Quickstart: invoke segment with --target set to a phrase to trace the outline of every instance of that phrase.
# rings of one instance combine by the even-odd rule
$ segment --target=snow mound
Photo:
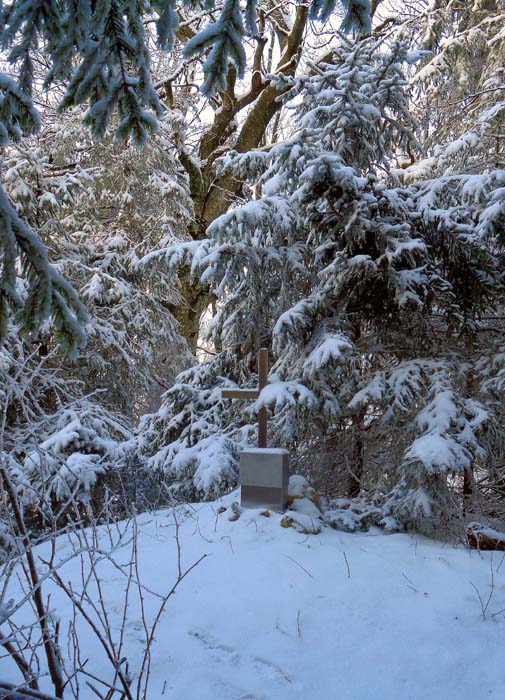
[[[143,515],[138,518],[139,571],[144,585],[145,613],[149,620],[157,608],[149,592],[166,594],[178,576],[177,532],[180,544],[181,566],[185,569],[207,555],[187,576],[169,602],[159,624],[152,653],[149,700],[156,698],[203,700],[294,700],[325,698],[344,700],[377,700],[401,698],[411,700],[468,700],[505,697],[505,676],[503,672],[503,641],[505,630],[505,568],[501,563],[503,553],[483,552],[444,545],[419,536],[384,534],[378,530],[349,534],[323,526],[317,538],[280,527],[281,514],[273,513],[264,518],[261,510],[242,509],[238,521],[227,520],[238,497],[238,490],[215,502],[195,504]],[[120,634],[125,580],[105,556],[98,565],[113,637]],[[132,673],[136,673],[143,646],[139,609],[131,597],[126,617],[124,651]],[[87,672],[113,680],[111,670],[91,631],[83,625],[79,631]],[[62,639],[72,616],[66,596],[47,580],[44,590],[60,620]],[[76,561],[62,565],[60,576],[78,589],[81,573]],[[11,659],[0,657],[0,678],[18,683],[19,674]],[[57,559],[66,560],[70,539],[61,536],[56,547]],[[300,498],[292,515],[308,517],[308,504]],[[19,600],[22,595],[14,579],[5,599]],[[96,696],[83,681],[79,700],[90,700]],[[17,616],[17,623],[27,622],[32,612],[26,605]],[[36,551],[40,561],[49,557],[49,546],[41,545]],[[484,618],[476,589],[484,601],[491,595]],[[123,549],[113,555],[124,564]],[[50,690],[45,678],[41,679],[44,690]],[[106,530],[100,546],[107,547]]]
[[[375,506],[360,498],[352,499],[334,499],[330,504],[328,508],[324,511],[323,518],[324,523],[335,529],[350,533],[360,531],[367,531],[374,525],[382,528],[386,532],[396,532],[401,529],[395,518],[385,516],[381,508]]]

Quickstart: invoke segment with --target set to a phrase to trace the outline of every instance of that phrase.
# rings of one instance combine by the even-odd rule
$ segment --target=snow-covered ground
[[[377,530],[368,533],[348,534],[324,528],[321,534],[308,536],[280,526],[280,515],[263,516],[257,511],[245,511],[237,522],[228,521],[236,492],[214,503],[197,504],[179,513],[183,569],[208,554],[187,576],[168,603],[155,636],[149,698],[177,700],[313,700],[503,700],[505,696],[505,613],[505,570],[504,553],[479,553],[404,534],[386,535]],[[174,518],[170,510],[140,516],[139,547],[144,586],[162,593],[171,587],[178,573]],[[124,579],[110,564],[104,564],[100,574],[113,634],[119,635]],[[132,602],[126,627],[125,650],[133,671],[142,651],[142,627],[137,609]],[[82,627],[82,658],[89,658],[87,669],[97,675],[110,675],[95,638]],[[53,590],[51,603],[63,622],[68,621],[70,607],[61,591]],[[18,680],[12,663],[0,660],[0,677]],[[62,568],[63,580],[80,578],[76,563]],[[486,604],[494,584],[484,621],[476,588]],[[70,545],[61,538],[57,557],[64,558]],[[146,595],[147,616],[154,614],[154,599]],[[94,697],[89,687],[82,685],[80,700]],[[226,506],[228,510],[218,515],[218,507]]]

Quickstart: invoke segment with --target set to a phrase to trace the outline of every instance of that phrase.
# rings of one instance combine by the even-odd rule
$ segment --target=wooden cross
[[[258,365],[259,385],[257,389],[229,389],[222,390],[222,397],[233,399],[257,399],[261,391],[268,383],[268,351],[265,347],[258,351]],[[267,448],[267,408],[260,408],[258,415],[258,448]]]

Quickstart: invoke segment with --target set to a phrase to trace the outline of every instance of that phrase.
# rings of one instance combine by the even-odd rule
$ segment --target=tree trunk
[[[353,428],[351,460],[347,489],[347,494],[349,498],[355,498],[360,495],[362,480],[364,472],[364,448],[363,439],[359,428],[359,424],[355,424]]]
[[[182,303],[170,306],[170,310],[178,324],[179,333],[185,338],[192,352],[195,354],[198,347],[198,342],[200,331],[200,323],[201,317],[213,300],[213,296],[208,285],[202,286],[190,280],[190,271],[188,267],[184,267],[179,270],[180,293],[184,301]]]
[[[467,467],[464,472],[463,491],[463,515],[467,514],[472,508],[474,485],[473,471],[472,467]]]
[[[283,92],[264,79],[262,57],[267,41],[258,39],[251,68],[251,85],[241,94],[237,94],[236,71],[233,67],[229,71],[226,89],[220,91],[216,97],[220,107],[215,111],[212,125],[203,133],[195,156],[184,144],[179,144],[180,160],[188,175],[191,194],[194,205],[194,221],[189,234],[194,240],[204,240],[209,225],[227,211],[241,193],[243,182],[232,175],[216,176],[215,162],[217,158],[232,150],[244,153],[260,146],[264,141],[266,132],[272,119],[282,106],[278,99]],[[185,303],[181,306],[173,306],[171,310],[179,324],[179,331],[186,339],[192,351],[197,351],[201,315],[213,301],[210,286],[202,287],[197,280],[190,281],[189,269],[179,270],[180,291]],[[294,76],[300,60],[303,41],[308,18],[308,5],[300,4],[297,8],[293,23],[289,25],[282,11],[272,0],[270,15],[274,19],[275,31],[280,50],[280,57],[274,72]],[[170,104],[176,97],[171,84],[164,87]],[[250,106],[249,112],[238,129],[237,125],[240,112]],[[185,42],[190,36],[181,36]],[[265,21],[260,17],[260,26]]]
[[[468,365],[468,369],[466,377],[466,383],[465,392],[467,398],[472,398],[475,392],[475,377],[473,365],[473,359],[475,348],[475,338],[472,332],[468,332],[465,342],[466,358]],[[465,467],[463,482],[463,516],[471,511],[473,506],[474,486],[474,479],[473,466]]]

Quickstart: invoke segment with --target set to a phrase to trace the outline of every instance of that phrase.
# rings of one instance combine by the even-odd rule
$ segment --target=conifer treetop
[[[246,36],[259,40],[256,19],[257,0],[225,0],[224,4],[209,0],[203,2],[166,0],[14,0],[0,4],[0,47],[12,68],[12,76],[0,72],[0,148],[40,129],[40,119],[33,101],[34,85],[42,79],[44,88],[65,87],[58,107],[61,111],[85,104],[84,122],[95,137],[102,138],[114,122],[115,136],[142,145],[158,127],[163,108],[151,79],[150,52],[147,23],[155,22],[159,49],[172,49],[182,10],[218,17],[187,41],[183,53],[185,59],[205,55],[203,93],[209,97],[225,84],[229,67],[233,64],[239,77],[243,76],[246,60],[243,42]],[[5,338],[8,317],[14,310],[22,326],[35,333],[44,321],[51,319],[57,336],[69,352],[74,353],[85,344],[86,310],[71,287],[51,263],[37,233],[22,222],[3,191],[0,195],[0,342]],[[345,12],[344,28],[359,32],[369,30],[371,11],[369,0],[338,0]],[[323,20],[337,7],[337,0],[311,0],[312,17]],[[27,274],[29,289],[25,295],[16,290],[18,260]],[[40,52],[48,66],[43,75],[35,74],[34,65]]]

